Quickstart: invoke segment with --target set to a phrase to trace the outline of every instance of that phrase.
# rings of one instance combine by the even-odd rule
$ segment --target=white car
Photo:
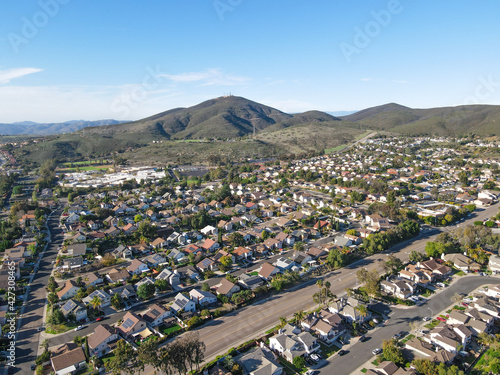
[[[74,331],[78,331],[83,329],[87,327],[84,325],[80,325],[74,329],[76,330]]]
[[[433,319],[430,317],[425,317],[424,316],[423,321],[429,321]]]

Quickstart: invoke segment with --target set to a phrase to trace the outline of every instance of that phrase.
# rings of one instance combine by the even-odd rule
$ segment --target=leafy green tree
[[[123,308],[124,304],[121,296],[117,293],[116,293],[114,294],[113,294],[110,301],[112,306],[117,310]]]
[[[387,273],[393,274],[397,272],[401,269],[403,268],[403,262],[397,257],[392,254],[390,254],[387,261],[385,262],[384,263],[384,268]]]
[[[137,290],[137,295],[143,300],[147,300],[154,296],[155,290],[155,285],[153,284],[143,284],[139,286]]]
[[[47,299],[50,305],[53,305],[58,302],[59,299],[57,294],[54,292],[52,292],[47,295]]]
[[[376,269],[369,271],[365,268],[357,270],[356,275],[358,279],[364,286],[366,290],[369,295],[375,296],[379,294],[380,286],[379,282],[380,278]]]
[[[164,279],[160,279],[155,281],[155,286],[158,290],[163,291],[169,289],[169,283]]]
[[[230,269],[233,263],[232,261],[232,257],[228,255],[220,258],[220,267],[222,272],[226,271]]]
[[[234,232],[230,234],[228,238],[229,242],[235,247],[242,246],[246,245],[244,244],[246,243],[242,234],[238,232]]]
[[[110,372],[114,375],[119,375],[123,372],[131,375],[136,373],[137,362],[135,361],[137,357],[133,349],[127,342],[123,340],[119,340],[113,353],[114,355],[109,361],[105,362],[105,366],[106,370]]]
[[[304,357],[300,356],[296,356],[293,360],[293,364],[296,368],[301,369],[305,368],[306,364]]]
[[[204,282],[203,284],[202,282],[201,289],[201,290],[206,292],[210,292],[210,285],[209,287],[208,283]]]
[[[399,366],[404,366],[405,360],[401,348],[398,347],[396,340],[390,339],[392,340],[384,340],[382,348],[383,352],[382,357],[383,355],[384,360],[393,362]]]
[[[62,312],[59,308],[53,308],[51,314],[50,314],[48,319],[48,323],[52,325],[57,325],[62,324],[65,320],[64,316]]]

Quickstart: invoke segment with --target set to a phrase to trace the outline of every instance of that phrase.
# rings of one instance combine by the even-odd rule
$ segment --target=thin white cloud
[[[0,68],[0,84],[6,84],[10,82],[11,80],[42,71],[42,69],[28,67],[24,67],[22,68],[17,68],[2,70]]]
[[[364,82],[370,81],[373,79],[371,78],[361,78],[360,80]]]
[[[204,85],[221,85],[225,86],[242,85],[248,83],[251,79],[247,77],[234,75],[222,72],[220,69],[210,69],[200,72],[189,72],[177,74],[164,74],[160,76],[172,81],[180,83],[189,83],[198,82]]]

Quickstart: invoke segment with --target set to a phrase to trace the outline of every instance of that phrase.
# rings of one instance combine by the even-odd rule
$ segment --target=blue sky
[[[318,0],[313,2],[290,0],[44,0],[32,1],[4,0],[0,5],[0,122],[31,121],[46,122],[76,119],[138,119],[176,107],[185,107],[229,93],[260,102],[290,113],[314,109],[329,111],[357,110],[393,101],[414,108],[423,108],[477,103],[500,104],[500,25],[498,21],[500,1],[367,0],[363,1]]]

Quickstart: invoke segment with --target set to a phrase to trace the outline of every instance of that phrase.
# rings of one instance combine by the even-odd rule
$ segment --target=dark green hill
[[[411,135],[433,135],[456,136],[468,133],[475,133],[481,135],[500,135],[500,106],[486,105],[474,105],[425,109],[413,109],[393,103],[367,109],[340,118],[348,123],[352,127],[394,132]]]

